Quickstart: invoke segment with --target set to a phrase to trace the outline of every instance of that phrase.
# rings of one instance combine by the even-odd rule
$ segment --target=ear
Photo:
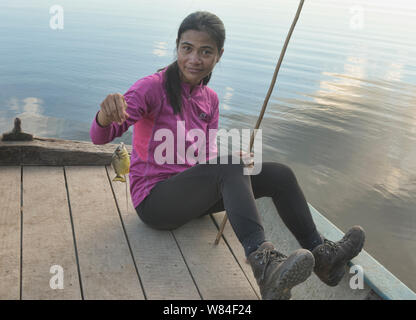
[[[219,55],[217,59],[217,62],[219,62],[220,58],[221,58],[224,51],[224,49],[223,47],[220,51]]]

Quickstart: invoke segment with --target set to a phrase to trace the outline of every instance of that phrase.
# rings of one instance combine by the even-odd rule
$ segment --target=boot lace
[[[325,252],[329,253],[334,252],[332,253],[337,253],[337,252],[339,248],[339,243],[337,243],[327,239],[324,239],[324,244],[321,248],[321,252],[325,251]],[[342,241],[341,239],[340,243]]]
[[[342,244],[344,244],[348,239],[347,237],[343,237],[340,241],[336,242],[331,241],[327,239],[324,239],[324,245],[322,249],[321,247],[321,252],[324,252],[322,251],[337,253]]]
[[[265,277],[266,270],[269,265],[271,261],[280,262],[284,262],[282,261],[286,260],[287,256],[281,253],[274,249],[268,249],[266,248],[261,251],[255,255],[256,260],[257,259],[261,259],[260,264],[265,265],[260,279],[261,281],[264,280],[264,275]]]

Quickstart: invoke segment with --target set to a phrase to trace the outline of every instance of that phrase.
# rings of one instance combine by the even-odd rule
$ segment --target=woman
[[[291,169],[285,165],[272,162],[263,163],[261,172],[257,175],[243,175],[244,161],[231,155],[223,159],[216,157],[216,139],[208,136],[208,131],[218,129],[219,101],[216,93],[207,86],[215,66],[224,53],[225,30],[222,22],[216,15],[206,12],[195,12],[186,17],[179,28],[176,43],[177,60],[163,70],[139,80],[124,94],[110,94],[103,101],[90,130],[91,139],[96,144],[105,144],[122,135],[130,126],[134,124],[133,143],[130,172],[130,187],[133,204],[141,220],[155,229],[172,230],[197,217],[226,210],[231,225],[243,247],[260,289],[263,299],[290,299],[292,287],[306,280],[313,270],[325,284],[333,286],[338,284],[345,272],[345,264],[360,252],[364,242],[364,231],[359,227],[353,227],[340,242],[333,242],[322,238],[316,229],[304,196]],[[288,257],[277,251],[271,243],[265,239],[264,229],[255,204],[255,198],[272,197],[280,216],[303,248],[296,251]],[[215,163],[196,163],[184,156],[183,151],[193,144],[188,135],[191,129],[203,130],[208,140],[204,147],[207,159],[216,158]],[[176,139],[167,139],[162,142],[161,133],[171,132]],[[161,153],[161,145],[166,147]]]

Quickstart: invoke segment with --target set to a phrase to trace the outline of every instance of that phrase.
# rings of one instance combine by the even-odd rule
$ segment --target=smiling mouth
[[[203,70],[199,69],[188,68],[188,71],[191,73],[198,73],[202,71]]]

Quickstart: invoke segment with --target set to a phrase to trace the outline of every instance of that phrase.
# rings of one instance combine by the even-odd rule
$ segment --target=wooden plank
[[[245,254],[244,249],[241,244],[232,228],[231,224],[228,222],[224,229],[223,236],[230,247],[233,253],[241,267],[251,285],[254,289],[259,299],[261,299],[261,294],[253,273],[251,267],[246,258]],[[225,211],[217,213],[212,215],[218,226],[220,225],[223,220],[225,213]],[[222,238],[221,241],[225,241]]]
[[[203,299],[211,299],[254,300],[259,299],[226,244],[222,241],[217,245],[213,244],[218,230],[209,216],[204,217],[192,220],[183,226],[173,231],[189,268],[202,295]]]
[[[23,234],[22,257],[22,299],[81,299],[81,294],[77,269],[74,245],[64,176],[62,167],[43,167],[23,167]],[[52,288],[50,284],[51,279],[57,277],[57,271],[50,268],[56,265],[62,267],[63,273],[63,289]],[[52,280],[52,284],[58,283]]]
[[[104,166],[72,166],[65,167],[70,201],[78,252],[79,263],[84,299],[145,299],[122,226],[106,171]]]
[[[55,166],[74,165],[105,165],[110,164],[112,154],[118,144],[96,145],[90,142],[34,137],[34,141],[0,141],[0,165],[51,165]],[[132,147],[126,144],[127,151],[131,153]]]
[[[21,196],[21,169],[19,166],[9,167],[0,167],[0,193],[1,197],[0,206],[0,292],[0,300],[15,300],[20,299],[20,258],[21,224],[20,202]]]
[[[126,184],[112,181],[113,187],[124,224],[144,289],[147,299],[153,300],[154,299],[190,300],[201,299],[199,294],[174,238],[171,232],[152,229],[143,223],[138,216],[131,201],[129,187],[128,190],[128,208],[126,202]],[[109,175],[112,180],[114,171],[109,165],[107,168]],[[128,185],[129,186],[128,176],[126,176]]]

